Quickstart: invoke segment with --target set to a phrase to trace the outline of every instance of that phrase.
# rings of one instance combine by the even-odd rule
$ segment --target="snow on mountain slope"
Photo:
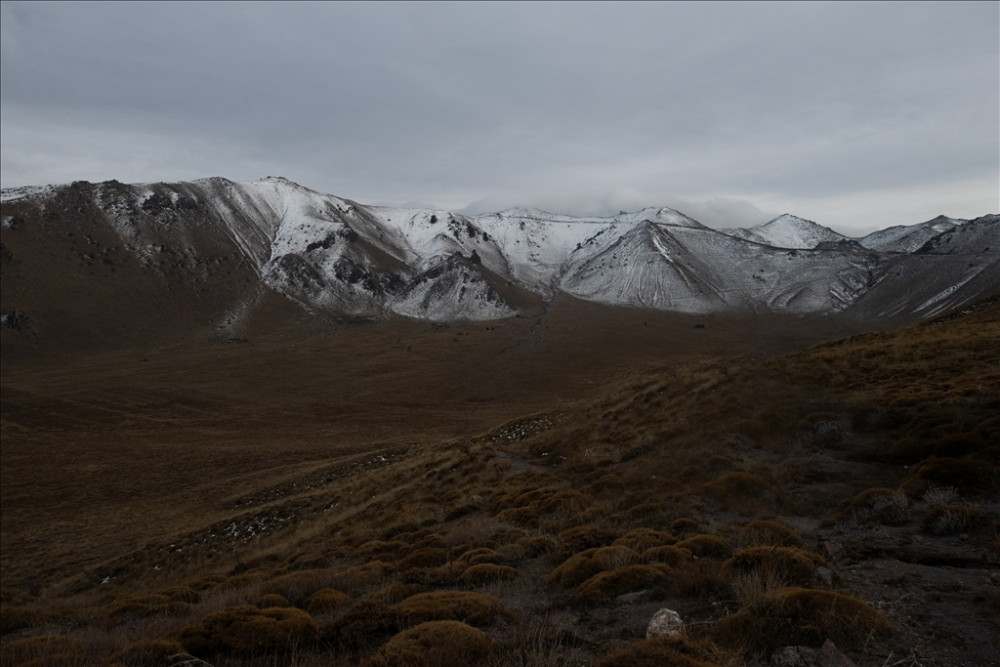
[[[860,244],[867,248],[884,252],[913,252],[935,236],[948,231],[965,222],[965,220],[949,218],[943,215],[923,223],[907,226],[894,226],[877,231],[857,240]]]
[[[737,229],[725,230],[731,235],[748,240],[779,248],[808,249],[814,248],[821,243],[842,241],[847,237],[819,224],[786,213],[768,222],[746,229]]]
[[[66,199],[65,211],[93,211],[143,267],[170,281],[186,270],[208,285],[220,266],[234,263],[256,276],[257,283],[285,295],[308,309],[369,318],[394,314],[437,320],[503,318],[562,292],[603,303],[700,313],[734,309],[829,313],[846,309],[873,314],[932,310],[973,291],[988,290],[996,281],[992,263],[1000,256],[1000,217],[993,215],[966,223],[942,217],[913,227],[884,230],[856,242],[818,224],[787,214],[751,229],[719,232],[669,208],[649,208],[605,218],[576,218],[522,207],[472,218],[440,210],[370,206],[308,189],[280,177],[242,183],[215,178],[187,183],[124,184],[112,182],[3,191],[4,208]],[[247,312],[246,302],[229,306],[227,312]]]
[[[878,267],[876,254],[849,249],[825,251],[807,251],[775,248],[736,238],[708,228],[679,228],[647,223],[622,237],[620,241],[607,249],[570,266],[561,284],[562,290],[585,299],[694,313],[739,309],[803,312],[825,312],[841,310],[872,282]]]

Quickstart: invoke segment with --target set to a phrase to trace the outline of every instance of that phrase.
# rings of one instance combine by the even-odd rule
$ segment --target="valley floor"
[[[996,304],[954,321],[820,344],[859,332],[860,326],[834,319],[689,317],[565,301],[540,316],[487,323],[440,325],[409,321],[329,325],[325,330],[252,332],[244,339],[100,353],[4,354],[0,471],[3,664],[168,663],[184,652],[213,664],[273,664],[276,656],[292,664],[402,664],[450,645],[464,645],[470,653],[440,659],[501,665],[556,664],[755,664],[785,644],[818,647],[827,638],[859,664],[994,665],[1000,595],[995,410],[1000,404]],[[687,637],[670,642],[644,640],[647,622],[660,607],[673,607],[689,624]]]

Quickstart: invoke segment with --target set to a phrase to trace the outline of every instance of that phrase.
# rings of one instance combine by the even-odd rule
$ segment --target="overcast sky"
[[[246,181],[277,174],[314,189],[370,204],[421,205],[481,213],[523,204],[568,214],[610,214],[651,205],[669,205],[713,226],[750,226],[787,211],[855,235],[893,224],[913,224],[942,213],[967,218],[1000,211],[1000,2],[898,3],[499,3],[163,4],[2,2],[0,176],[3,186],[115,179],[125,182],[189,180],[213,175]]]

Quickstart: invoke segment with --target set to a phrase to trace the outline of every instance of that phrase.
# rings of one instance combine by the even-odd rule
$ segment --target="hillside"
[[[274,319],[369,320],[402,317],[440,322],[490,321],[538,314],[554,299],[567,296],[609,305],[698,314],[784,313],[833,315],[898,324],[928,316],[1000,289],[1000,218],[994,214],[970,221],[937,221],[860,240],[847,239],[817,224],[787,215],[736,236],[711,229],[673,209],[651,208],[606,218],[573,218],[525,208],[472,217],[440,210],[375,207],[310,190],[279,177],[244,183],[215,178],[186,183],[123,184],[113,181],[3,191],[0,308],[4,354],[34,354],[69,349],[108,349],[200,339],[242,339]]]
[[[1000,589],[1000,469],[996,465],[1000,435],[1000,302],[996,296],[903,328],[862,334],[824,318],[688,316],[557,299],[546,313],[496,324],[333,323],[319,335],[274,330],[242,344],[205,343],[4,364],[2,428],[3,577],[0,648],[3,664],[177,664],[235,664],[753,665],[791,647],[810,662],[844,655],[860,665],[996,665]],[[660,608],[674,609],[688,626],[683,637],[645,639],[647,624]]]

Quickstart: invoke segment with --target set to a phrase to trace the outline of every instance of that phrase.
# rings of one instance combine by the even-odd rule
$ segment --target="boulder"
[[[677,612],[668,608],[661,608],[653,617],[647,627],[646,639],[659,636],[666,636],[672,638],[682,638],[685,634],[685,624]]]

